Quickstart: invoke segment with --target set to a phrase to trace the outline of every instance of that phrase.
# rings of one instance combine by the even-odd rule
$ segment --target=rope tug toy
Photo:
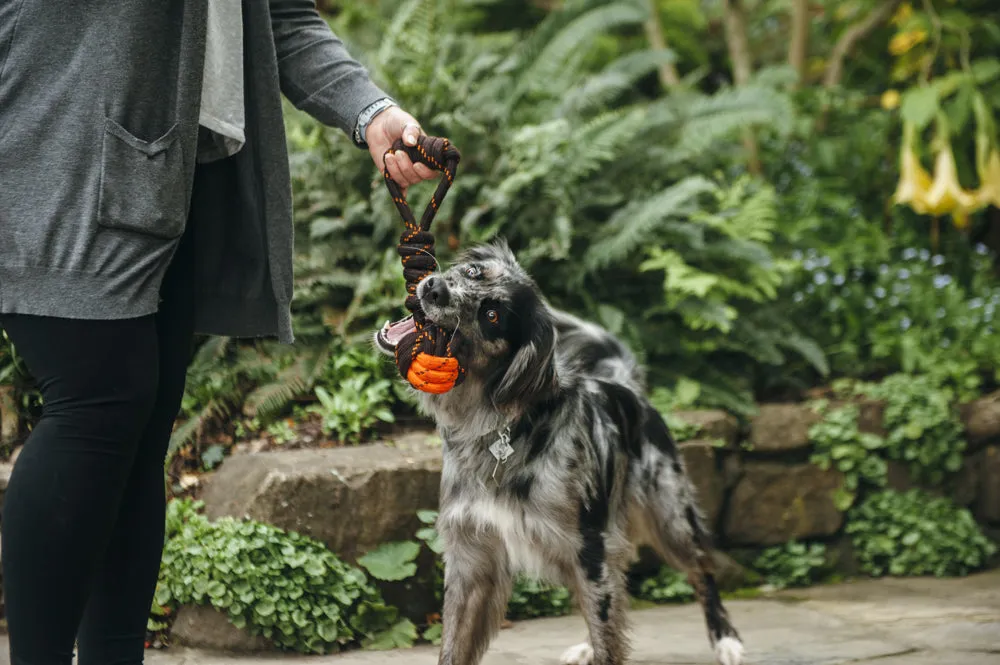
[[[444,394],[464,380],[464,370],[453,353],[454,332],[445,330],[432,322],[428,322],[417,295],[417,285],[435,270],[437,263],[434,250],[435,240],[429,228],[454,179],[455,172],[460,159],[460,153],[447,139],[420,135],[416,146],[407,146],[398,139],[386,154],[398,151],[404,151],[414,163],[419,162],[444,173],[418,224],[400,186],[394,181],[383,163],[383,173],[386,186],[406,226],[406,230],[401,234],[397,249],[401,257],[407,292],[405,306],[411,312],[415,333],[400,340],[395,347],[395,361],[400,373],[414,388],[427,393]]]

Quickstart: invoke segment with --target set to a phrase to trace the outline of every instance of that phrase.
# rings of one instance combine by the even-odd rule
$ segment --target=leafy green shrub
[[[675,440],[679,442],[690,440],[696,437],[700,431],[700,426],[680,419],[673,412],[677,410],[690,407],[695,404],[700,394],[700,384],[686,379],[680,379],[672,391],[662,386],[652,389],[649,398],[651,403],[665,420]]]
[[[874,385],[863,385],[858,388],[870,397],[886,402],[883,423],[887,433],[885,451],[889,458],[908,463],[913,479],[939,486],[946,474],[958,471],[963,464],[963,453],[966,448],[962,423],[955,407],[955,394],[953,389],[941,385],[936,377],[895,374]]]
[[[314,391],[319,403],[306,408],[307,412],[319,415],[325,432],[345,441],[356,443],[369,434],[374,426],[381,422],[391,423],[395,421],[393,406],[398,402],[408,398],[402,382],[397,380],[393,366],[386,362],[368,346],[340,344],[330,356],[324,370],[317,379]]]
[[[688,581],[686,575],[668,566],[662,566],[656,575],[646,579],[641,582],[637,591],[636,596],[641,599],[656,603],[680,603],[689,602],[694,599],[694,590]]]
[[[851,535],[857,560],[864,571],[874,576],[890,575],[897,576],[932,575],[940,577],[965,575],[983,566],[996,551],[996,546],[983,534],[968,510],[957,507],[947,499],[933,497],[917,489],[903,493],[887,490],[869,496],[849,512],[846,532]]]
[[[926,249],[910,247],[891,253],[891,260],[875,261],[873,256],[854,258],[850,254],[832,258],[812,250],[792,254],[802,265],[790,297],[793,317],[821,343],[831,358],[835,371],[852,375],[900,372],[932,376],[937,383],[951,387],[962,401],[975,396],[984,380],[1000,381],[996,360],[1000,355],[1000,289],[987,248],[980,245],[966,257],[949,260]]]
[[[813,406],[824,415],[823,420],[810,427],[809,436],[814,448],[810,460],[823,469],[833,468],[842,472],[845,478],[844,486],[837,489],[833,498],[839,510],[847,510],[854,502],[864,483],[876,487],[884,486],[887,479],[887,464],[878,454],[886,445],[884,438],[873,434],[860,432],[858,428],[858,406],[849,404],[830,410],[825,402],[819,402]]]
[[[360,644],[373,648],[396,646],[416,638],[415,628],[406,619],[398,620],[396,609],[387,606],[361,570],[346,565],[320,543],[303,536],[260,523],[224,518],[211,522],[197,512],[203,504],[176,499],[168,505],[166,541],[155,599],[157,606],[175,608],[183,604],[210,605],[225,613],[234,625],[270,639],[277,647],[309,653],[325,653]]]
[[[572,611],[572,598],[568,589],[559,585],[554,585],[524,577],[517,577],[515,581],[512,593],[507,609],[507,616],[512,620],[519,620],[542,617],[564,616]]]
[[[803,543],[791,541],[784,544],[766,549],[754,562],[753,568],[764,576],[768,584],[780,589],[788,587],[798,587],[807,586],[819,580],[826,573],[826,546],[821,543]]]
[[[564,586],[520,575],[515,577],[506,613],[507,618],[514,620],[521,620],[534,618],[563,616],[569,614],[573,608],[572,596],[569,590]]]

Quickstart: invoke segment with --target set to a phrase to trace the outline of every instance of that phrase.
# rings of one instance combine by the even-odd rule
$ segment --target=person
[[[291,318],[293,234],[289,170],[280,95],[321,122],[341,129],[381,167],[384,154],[399,137],[413,145],[421,126],[374,83],[318,13],[313,0],[101,0],[53,4],[44,0],[0,0],[0,322],[41,390],[43,410],[12,471],[2,515],[3,579],[12,665],[67,665],[77,648],[79,665],[131,665],[143,662],[145,631],[162,553],[165,505],[163,463],[196,333],[293,340]],[[436,174],[399,153],[385,158],[392,178],[406,187]]]

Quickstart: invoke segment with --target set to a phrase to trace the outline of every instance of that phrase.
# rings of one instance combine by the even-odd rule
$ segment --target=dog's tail
[[[645,536],[645,540],[672,566],[686,573],[697,594],[705,615],[709,637],[720,665],[742,665],[743,644],[722,603],[714,575],[713,546],[711,536],[699,509],[694,488],[685,471],[683,458],[664,420],[652,406],[647,404],[643,417],[641,455],[633,461],[632,504],[633,520]]]

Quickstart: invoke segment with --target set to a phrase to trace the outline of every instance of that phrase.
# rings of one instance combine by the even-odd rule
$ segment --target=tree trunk
[[[724,0],[725,24],[726,40],[732,66],[734,82],[738,86],[747,85],[752,75],[753,65],[747,35],[746,19],[741,0]],[[748,128],[743,131],[743,143],[748,155],[748,169],[753,175],[758,175],[762,172],[759,156],[759,150],[757,142],[752,130]]]
[[[830,54],[823,82],[824,87],[833,88],[839,84],[843,75],[844,64],[847,57],[857,43],[861,41],[876,28],[889,19],[902,0],[886,0],[861,20],[848,27],[835,44]]]
[[[669,50],[663,29],[656,0],[648,0],[650,17],[645,23],[646,34],[652,50],[659,53]],[[667,62],[661,65],[659,69],[659,81],[666,91],[680,82],[678,73],[673,63]]]
[[[797,80],[794,87],[798,88],[803,82],[805,78],[810,28],[810,17],[808,0],[792,0],[791,25],[791,34],[788,55],[788,63],[795,71],[797,75]]]

